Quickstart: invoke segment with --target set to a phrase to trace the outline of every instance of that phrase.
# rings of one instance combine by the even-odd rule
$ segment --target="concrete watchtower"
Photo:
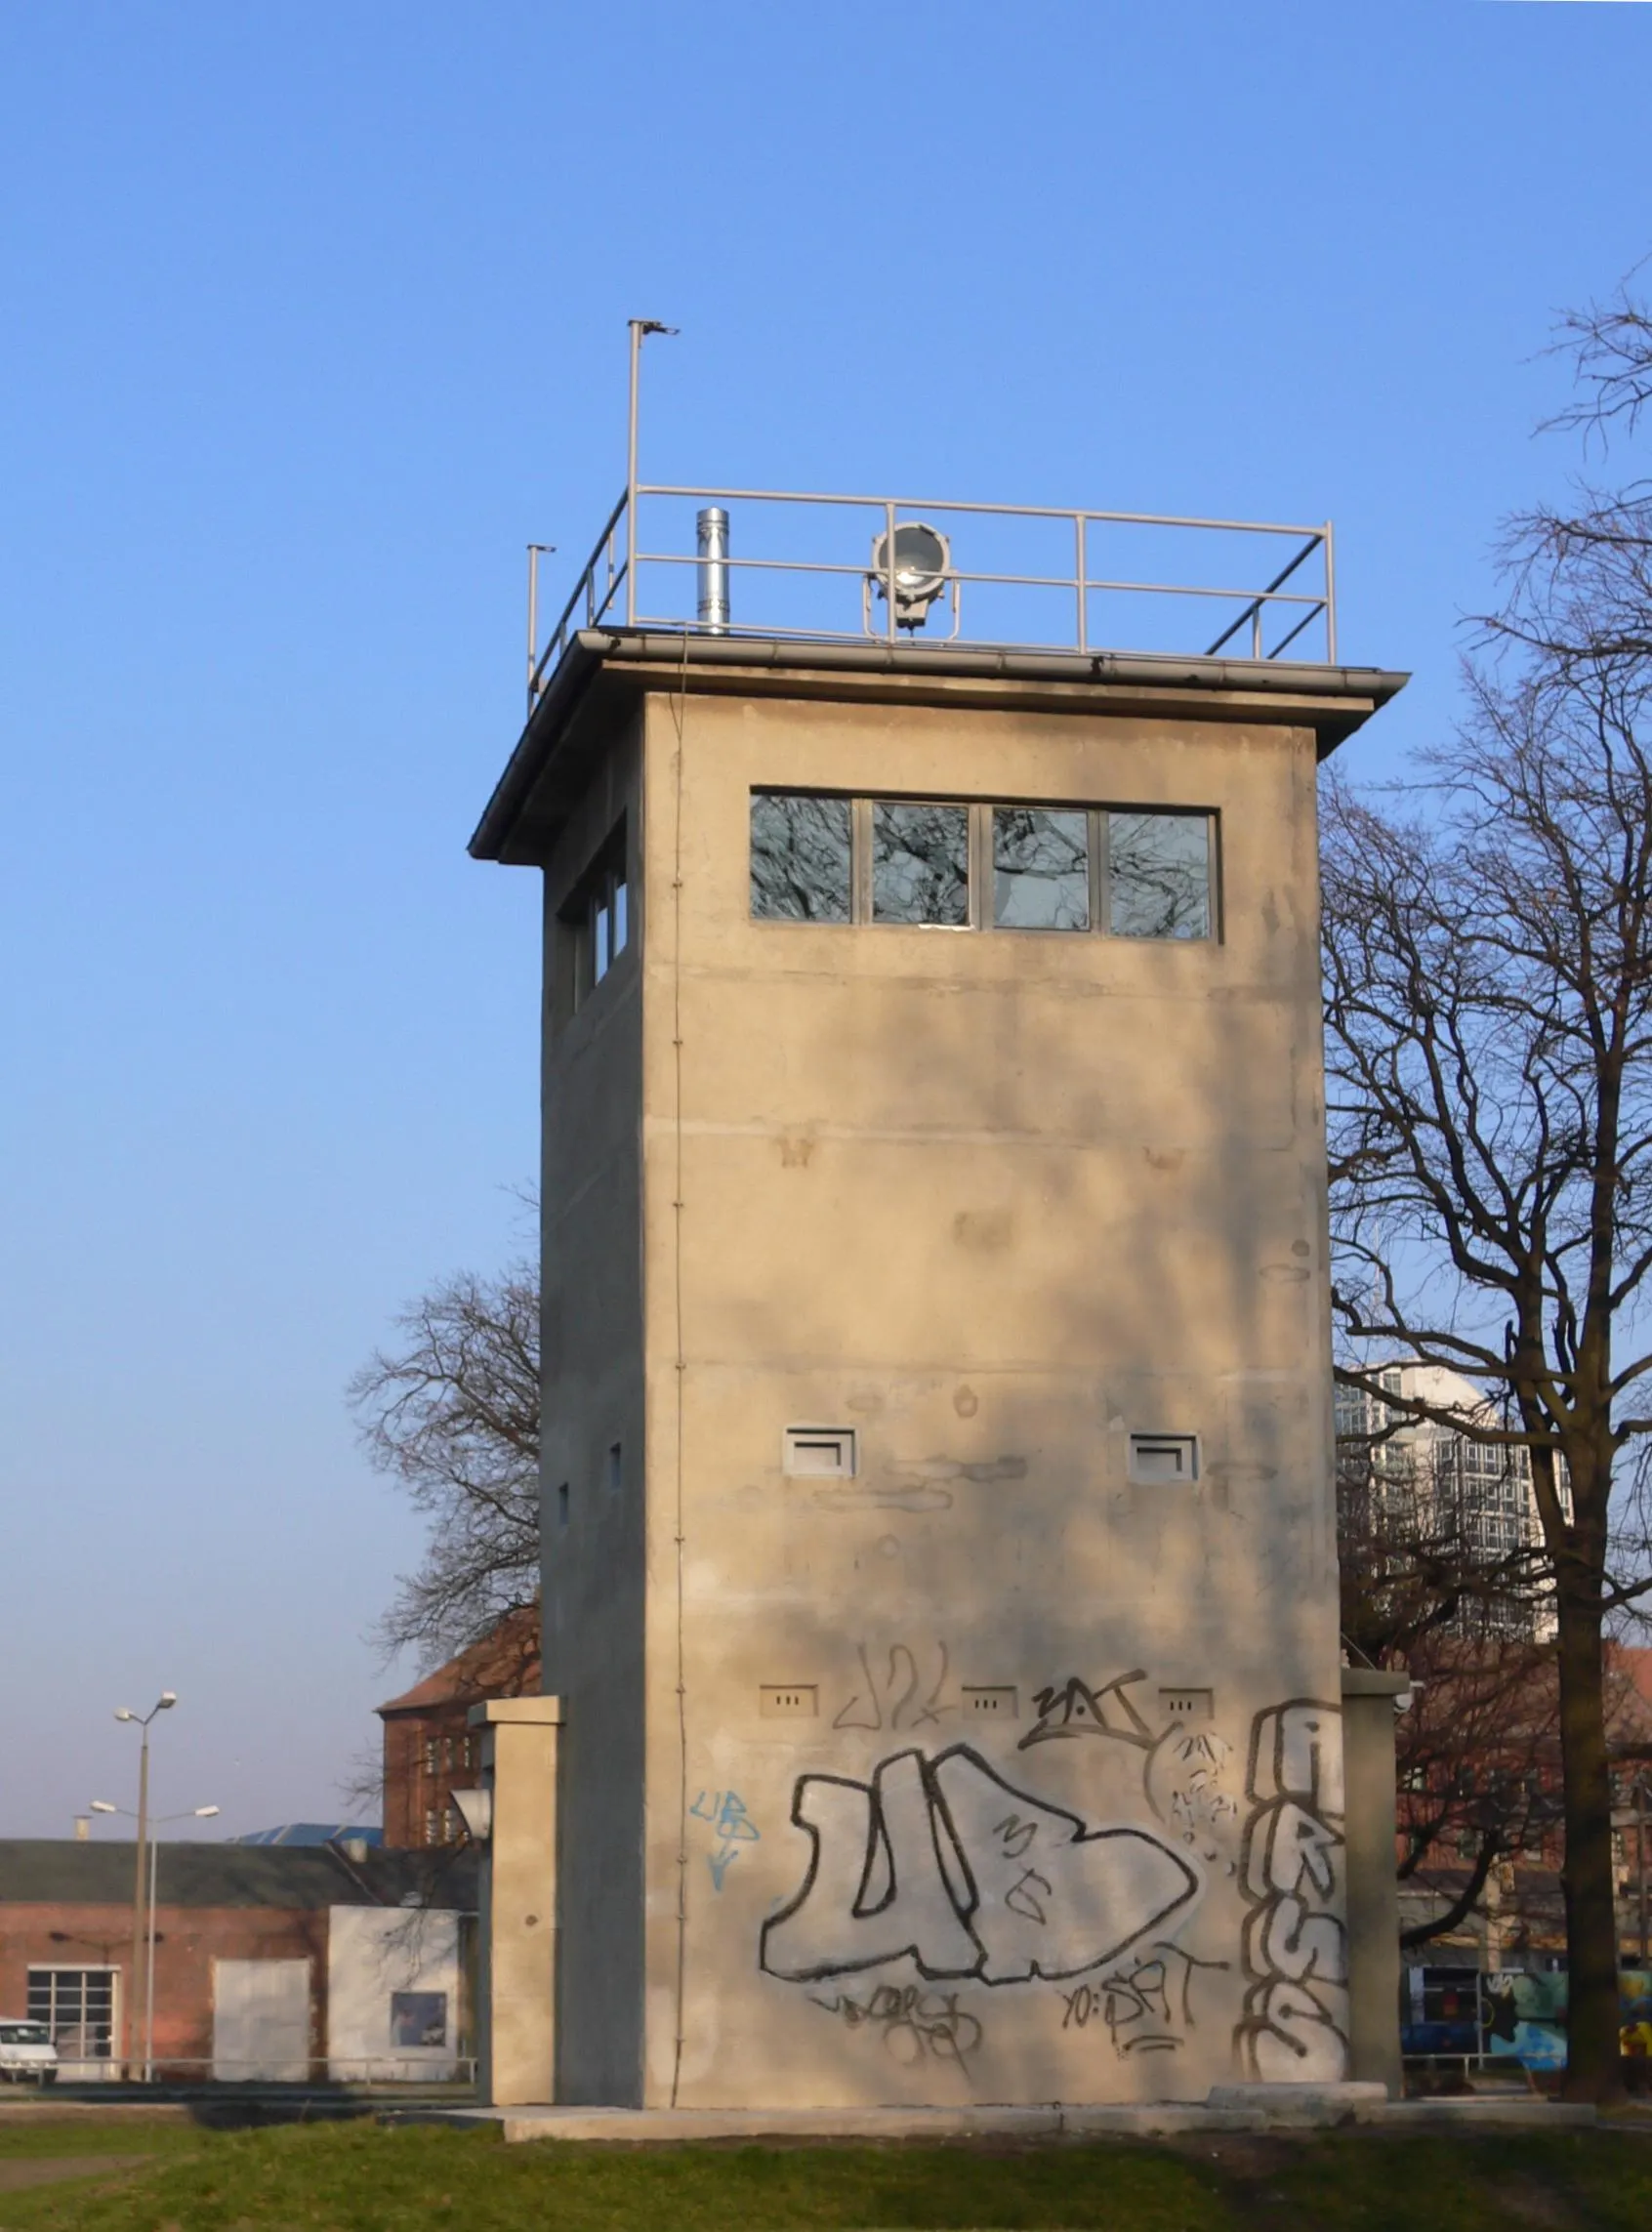
[[[632,486],[537,673],[528,722],[471,848],[544,871],[545,1688],[561,1702],[494,1709],[494,2097],[694,2107],[1192,2098],[1222,2082],[1339,2079],[1349,2069],[1347,1832],[1338,1634],[1317,925],[1315,765],[1405,680],[1336,663],[1326,530],[1217,530],[1218,567],[1266,533],[1265,593],[1123,594],[1119,545],[1156,534],[1188,559],[1192,523]]]

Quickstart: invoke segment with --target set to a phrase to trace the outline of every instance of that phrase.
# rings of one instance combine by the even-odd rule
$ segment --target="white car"
[[[46,2023],[0,2017],[0,2080],[11,2083],[31,2081],[44,2086],[56,2083],[59,2071],[58,2051]]]

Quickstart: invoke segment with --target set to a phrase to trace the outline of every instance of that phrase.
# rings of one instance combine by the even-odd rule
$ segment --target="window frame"
[[[558,928],[566,938],[569,957],[567,982],[568,1013],[577,1014],[590,1003],[637,941],[636,893],[630,870],[626,817],[621,816],[557,911]]]
[[[1043,938],[1075,941],[1097,937],[1130,947],[1217,946],[1225,943],[1220,809],[1216,807],[1086,802],[1072,799],[967,798],[945,793],[853,793],[830,788],[752,784],[747,793],[747,921],[769,928],[982,932],[1015,938]],[[850,843],[847,920],[760,914],[755,911],[750,850],[751,806],[758,798],[845,799],[849,805]],[[1108,827],[1113,814],[1158,816],[1204,823],[1206,834],[1208,926],[1202,936],[1139,936],[1113,930]],[[875,809],[878,806],[960,806],[967,814],[968,896],[962,923],[900,921],[875,915],[873,897]],[[1007,810],[1083,813],[1086,818],[1089,922],[1086,928],[1000,924],[996,919],[996,813]]]

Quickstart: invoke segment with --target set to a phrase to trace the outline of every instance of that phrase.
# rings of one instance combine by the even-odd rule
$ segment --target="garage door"
[[[214,1961],[213,2076],[222,2082],[304,2082],[310,2075],[310,1963],[307,1960],[219,1960]]]

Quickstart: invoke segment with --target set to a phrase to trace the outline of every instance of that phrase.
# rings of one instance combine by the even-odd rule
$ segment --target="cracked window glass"
[[[1211,889],[1209,825],[1207,816],[1187,814],[1113,813],[1108,816],[1108,858],[1111,927],[1114,935],[1146,938],[1203,939],[1211,936]]]
[[[755,793],[751,802],[751,913],[757,919],[847,923],[850,918],[851,807],[847,799]]]
[[[878,922],[963,927],[969,920],[969,815],[965,806],[878,802],[873,808],[872,912]]]
[[[994,870],[994,922],[997,927],[1037,930],[1086,930],[1090,926],[1088,818],[1086,811],[1000,806],[993,811]]]

